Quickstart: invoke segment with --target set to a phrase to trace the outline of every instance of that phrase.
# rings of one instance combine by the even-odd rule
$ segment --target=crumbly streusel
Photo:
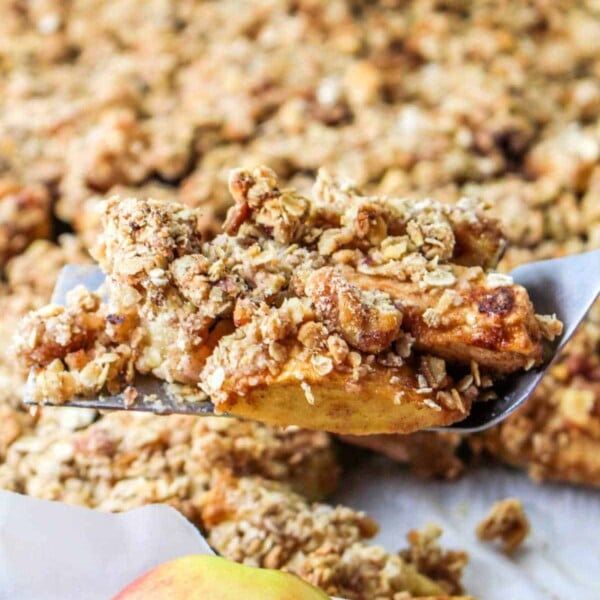
[[[518,499],[512,498],[507,498],[497,502],[491,507],[490,512],[477,526],[476,531],[478,537],[484,541],[500,540],[502,544],[502,551],[509,555],[515,552],[521,545],[529,533],[530,529],[530,525],[521,503]]]
[[[410,548],[397,555],[366,543],[377,531],[377,525],[363,513],[341,506],[333,507],[322,504],[311,504],[282,485],[254,478],[237,479],[225,473],[220,475],[202,502],[202,516],[210,544],[221,553],[237,561],[252,565],[291,571],[325,590],[328,594],[356,600],[381,599],[397,599],[400,592],[408,592],[412,596],[435,596],[460,592],[460,576],[467,560],[465,553],[442,550],[436,541],[441,532],[437,530],[424,534],[413,532],[408,536]]]
[[[57,244],[44,240],[38,240],[29,245],[25,252],[9,260],[5,266],[6,282],[0,289],[0,404],[8,404],[17,408],[21,402],[21,389],[25,380],[26,372],[16,358],[12,339],[18,331],[21,318],[31,310],[39,308],[48,302],[59,270],[66,263],[74,264],[89,261],[88,257],[78,240],[72,236],[64,235]]]
[[[531,476],[538,481],[551,480],[564,480],[582,484],[600,485],[600,458],[596,450],[600,437],[600,303],[596,303],[586,320],[567,347],[559,361],[551,367],[550,371],[530,400],[511,418],[484,436],[481,442],[488,452],[509,463],[527,468]]]
[[[114,511],[121,511],[152,502],[166,502],[177,507],[195,523],[199,524],[199,503],[203,493],[209,489],[212,470],[228,469],[239,476],[260,475],[271,480],[283,481],[308,497],[319,498],[335,489],[338,472],[328,435],[316,432],[275,430],[258,424],[231,419],[176,416],[161,418],[150,415],[114,413],[100,417],[95,411],[85,410],[64,411],[51,409],[43,412],[34,430],[13,441],[0,468],[0,477],[3,487],[40,497]]]

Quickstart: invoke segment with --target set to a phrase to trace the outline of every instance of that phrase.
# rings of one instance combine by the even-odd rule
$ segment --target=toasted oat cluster
[[[497,539],[501,540],[503,553],[510,555],[514,553],[521,545],[529,533],[530,529],[529,522],[520,501],[514,498],[508,498],[497,502],[493,505],[488,516],[477,525],[476,532],[479,538],[484,541],[491,541]]]
[[[425,595],[445,598],[448,592],[460,590],[460,577],[467,558],[463,552],[444,551],[437,542],[439,531],[431,531],[423,538],[410,534],[410,547],[402,557],[387,553],[381,548],[367,544],[378,528],[365,514],[343,507],[334,508],[309,501],[329,493],[336,484],[337,470],[328,434],[296,430],[276,430],[250,422],[231,419],[178,416],[161,417],[132,413],[110,413],[101,418],[92,410],[46,410],[33,429],[12,444],[0,471],[0,483],[4,488],[41,497],[112,511],[123,511],[154,501],[174,506],[205,532],[213,546],[225,557],[247,563],[290,570],[328,590],[337,590],[351,600],[365,600],[374,596],[393,599]]]
[[[385,385],[389,406],[412,402],[433,412],[452,410],[464,417],[474,399],[491,397],[492,375],[530,368],[542,361],[542,340],[560,334],[561,324],[553,317],[536,315],[525,291],[508,277],[486,268],[496,263],[504,243],[498,227],[465,199],[455,206],[436,202],[365,196],[350,185],[340,184],[321,172],[309,200],[293,190],[281,189],[273,170],[265,168],[232,171],[229,188],[236,201],[225,220],[224,233],[205,243],[197,229],[197,212],[167,201],[111,198],[104,208],[104,229],[94,253],[107,277],[107,302],[80,288],[72,292],[66,308],[52,304],[30,315],[23,323],[17,349],[27,365],[36,369],[36,396],[40,400],[119,391],[124,384],[134,384],[134,372],[151,373],[164,380],[198,385],[216,405],[236,414],[236,403],[258,391],[294,386],[317,413],[325,399],[324,385],[334,377],[344,394],[356,396]],[[291,399],[287,424],[305,424],[296,420]],[[419,429],[421,423],[392,430]]]
[[[227,474],[222,474],[202,501],[202,518],[208,533],[208,542],[219,552],[239,562],[263,567],[284,569],[295,573],[332,595],[359,600],[374,598],[394,600],[406,597],[439,596],[461,592],[460,577],[467,560],[465,552],[443,551],[436,542],[441,533],[436,527],[422,532],[412,531],[408,537],[410,547],[399,554],[388,553],[380,547],[365,544],[377,531],[377,525],[364,514],[345,507],[311,503],[291,492],[283,485],[254,478],[237,479]]]
[[[151,415],[128,413],[112,413],[101,418],[95,411],[86,409],[69,411],[49,409],[39,417],[34,429],[27,432],[11,445],[0,468],[0,481],[3,488],[44,498],[113,511],[122,511],[153,502],[164,502],[176,507],[197,525],[201,525],[200,512],[202,495],[210,489],[213,472],[227,471],[240,477],[254,475],[285,483],[302,495],[311,499],[322,498],[336,488],[339,472],[329,438],[325,433],[296,430],[276,430],[251,422],[213,417],[200,419],[181,415],[158,418]]]
[[[0,406],[7,405],[14,408],[21,407],[22,399],[21,392],[27,371],[16,358],[12,339],[19,330],[19,322],[29,311],[43,307],[49,301],[58,271],[67,263],[74,264],[91,261],[77,238],[69,235],[62,235],[57,244],[44,240],[38,240],[29,245],[26,251],[8,261],[5,267],[5,283],[0,286]]]

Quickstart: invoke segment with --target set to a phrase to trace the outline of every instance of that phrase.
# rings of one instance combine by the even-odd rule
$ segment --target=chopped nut
[[[391,344],[399,334],[402,314],[390,301],[388,296],[380,292],[372,292],[368,294],[351,285],[340,275],[330,268],[325,268],[312,273],[307,283],[307,293],[314,303],[318,314],[331,328],[342,336],[348,344],[365,352],[378,353]]]
[[[327,338],[327,347],[336,365],[340,365],[344,363],[349,353],[349,348],[346,342],[340,337],[336,335],[332,335]]]
[[[426,355],[421,358],[421,369],[429,386],[434,389],[443,386],[447,376],[446,369],[446,364],[444,360],[433,356]]]

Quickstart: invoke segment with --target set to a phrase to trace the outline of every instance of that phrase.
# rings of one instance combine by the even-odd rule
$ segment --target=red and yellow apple
[[[292,574],[276,570],[256,568],[236,563],[220,557],[205,555],[193,555],[172,560],[156,567],[134,581],[119,593],[113,600],[330,600],[328,596],[320,590]]]

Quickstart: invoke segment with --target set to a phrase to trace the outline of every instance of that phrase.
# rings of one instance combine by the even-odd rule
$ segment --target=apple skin
[[[136,579],[114,597],[113,600],[331,600],[322,591],[292,574],[270,569],[262,569],[239,564],[220,557],[207,555],[191,555],[169,561],[158,566]]]

